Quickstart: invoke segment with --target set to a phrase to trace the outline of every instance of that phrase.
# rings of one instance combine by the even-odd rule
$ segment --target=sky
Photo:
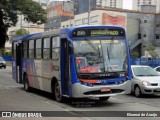
[[[132,0],[124,0],[123,4],[123,8],[126,9],[132,9]]]

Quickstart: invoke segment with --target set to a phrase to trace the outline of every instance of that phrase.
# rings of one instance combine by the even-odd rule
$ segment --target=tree
[[[155,46],[147,46],[149,47],[145,47],[144,50],[147,51],[148,51],[152,58],[154,58],[158,57],[158,55],[156,51],[154,50],[156,50]]]
[[[46,20],[46,14],[42,7],[36,2],[35,2],[31,0],[0,0],[0,34],[1,32],[0,39],[0,48],[4,48],[5,43],[8,38],[7,31],[8,27],[13,26],[15,26],[18,20],[18,15],[24,15],[24,19],[28,21],[29,22],[40,24],[44,23]]]
[[[15,36],[21,36],[29,34],[29,33],[30,32],[25,29],[20,29],[16,31]]]

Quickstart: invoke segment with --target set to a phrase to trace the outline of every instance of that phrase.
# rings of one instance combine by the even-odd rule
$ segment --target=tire
[[[4,66],[4,69],[6,69],[6,66]]]
[[[53,93],[54,91],[54,95],[55,99],[57,102],[63,102],[63,98],[62,95],[58,81],[55,83],[54,89]]]
[[[137,97],[141,97],[142,95],[140,87],[137,85],[134,87],[134,95]]]
[[[29,92],[30,90],[31,92],[31,87],[29,85],[28,79],[27,75],[25,75],[24,80],[24,87],[25,91]]]
[[[106,101],[111,97],[107,96],[109,97],[99,97],[99,100],[102,101]]]

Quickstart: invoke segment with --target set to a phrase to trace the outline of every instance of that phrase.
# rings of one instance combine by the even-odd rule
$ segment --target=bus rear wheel
[[[63,102],[63,98],[62,95],[58,81],[55,83],[54,92],[54,93],[56,101],[61,102]]]
[[[27,75],[25,75],[24,80],[24,87],[25,91],[29,92],[31,89],[29,85],[28,79]]]
[[[111,97],[107,96],[109,97],[99,97],[99,100],[102,101],[106,101]]]

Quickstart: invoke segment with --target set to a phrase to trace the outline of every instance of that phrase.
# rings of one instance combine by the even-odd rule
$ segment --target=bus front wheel
[[[55,83],[54,92],[54,93],[56,101],[61,102],[63,102],[63,98],[62,95],[58,81]]]
[[[25,75],[24,80],[24,87],[25,91],[29,92],[31,89],[29,85],[28,79],[27,75]]]

